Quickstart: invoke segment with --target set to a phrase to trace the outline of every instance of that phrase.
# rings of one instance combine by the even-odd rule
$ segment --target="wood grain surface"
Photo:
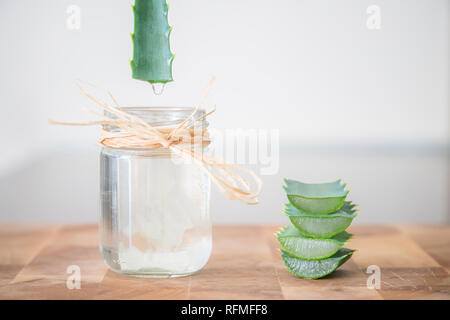
[[[0,225],[0,299],[450,299],[450,226],[352,226],[349,231],[356,235],[346,246],[357,250],[352,259],[331,275],[319,280],[305,280],[292,276],[285,267],[280,257],[279,246],[273,234],[279,226],[214,226],[213,236],[214,240],[211,258],[205,268],[193,276],[171,279],[143,279],[120,276],[107,269],[98,253],[97,226],[32,226]],[[78,265],[81,270],[81,288],[69,290],[66,285],[68,275],[66,271],[69,265]],[[366,272],[369,265],[378,265],[381,270],[381,289],[369,289],[366,284],[369,276]]]

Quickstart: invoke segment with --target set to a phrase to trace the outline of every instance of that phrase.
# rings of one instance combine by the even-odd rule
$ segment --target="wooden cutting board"
[[[119,276],[105,267],[98,251],[97,226],[32,226],[0,225],[0,299],[7,299],[450,299],[450,226],[352,226],[349,231],[356,236],[345,246],[357,250],[352,259],[331,275],[319,280],[305,280],[292,276],[285,267],[280,257],[279,246],[273,234],[278,230],[279,226],[214,226],[214,240],[212,256],[204,269],[197,274],[189,277],[170,279],[142,279]],[[81,272],[81,288],[69,290],[66,285],[68,276],[67,267],[71,265],[79,265]],[[381,276],[380,289],[368,289],[367,280],[370,275],[365,272],[370,265],[380,266]]]

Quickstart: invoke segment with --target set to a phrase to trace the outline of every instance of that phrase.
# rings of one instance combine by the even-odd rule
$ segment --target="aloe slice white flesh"
[[[293,180],[284,179],[286,186],[283,187],[291,204],[298,209],[306,213],[315,214],[326,214],[334,212],[339,209],[340,209],[344,202],[349,191],[345,189],[345,184],[341,183],[341,179],[334,182],[317,184],[308,184]]]
[[[307,236],[315,238],[329,238],[346,230],[350,225],[357,214],[355,209],[355,205],[348,201],[346,201],[340,209],[330,214],[319,215],[306,213],[299,210],[290,204],[285,204],[285,213],[289,218],[298,231]]]
[[[310,279],[316,279],[321,278],[333,272],[340,266],[348,260],[352,255],[354,251],[346,248],[342,248],[336,253],[332,256],[328,258],[320,260],[305,260],[297,258],[285,251],[281,250],[283,260],[290,272],[296,276],[303,278]]]
[[[285,251],[298,258],[308,260],[314,260],[328,258],[334,254],[350,239],[352,235],[344,231],[344,232],[338,234],[331,238],[327,239],[309,238],[301,233],[293,226],[287,226],[280,231],[277,235],[278,240]]]

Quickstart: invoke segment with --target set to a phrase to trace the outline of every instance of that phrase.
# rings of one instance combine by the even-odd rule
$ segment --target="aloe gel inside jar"
[[[201,269],[208,261],[211,251],[211,225],[209,213],[210,189],[210,178],[200,167],[190,161],[175,159],[169,150],[161,148],[153,149],[113,149],[104,147],[100,155],[101,183],[100,250],[106,265],[117,273],[147,277],[173,277],[191,274]],[[188,108],[129,108],[127,112],[136,114],[157,128],[174,128],[193,111]],[[202,115],[201,111],[195,118]]]

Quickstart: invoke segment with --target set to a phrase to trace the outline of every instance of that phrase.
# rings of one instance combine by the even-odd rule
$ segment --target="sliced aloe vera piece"
[[[349,191],[345,189],[345,184],[341,183],[341,179],[334,182],[317,184],[308,184],[293,180],[284,179],[286,186],[283,187],[291,204],[298,209],[306,213],[315,214],[326,214],[334,212],[341,208]]]
[[[284,250],[295,257],[307,260],[312,260],[328,258],[334,254],[350,239],[352,235],[344,231],[344,232],[338,234],[331,238],[327,239],[309,238],[301,233],[293,226],[287,226],[280,231],[277,235],[278,240]]]
[[[351,250],[346,248],[342,248],[332,256],[328,258],[320,260],[306,260],[297,258],[285,251],[281,249],[282,258],[289,271],[296,276],[303,278],[310,279],[316,279],[321,278],[333,272],[340,266],[346,262],[352,255],[355,250]]]
[[[356,212],[355,205],[348,201],[345,201],[343,206],[337,211],[330,214],[319,215],[306,213],[299,210],[290,204],[285,204],[285,213],[289,218],[294,226],[302,233],[307,236],[315,238],[328,238],[338,234],[346,230],[350,225],[357,214]]]

